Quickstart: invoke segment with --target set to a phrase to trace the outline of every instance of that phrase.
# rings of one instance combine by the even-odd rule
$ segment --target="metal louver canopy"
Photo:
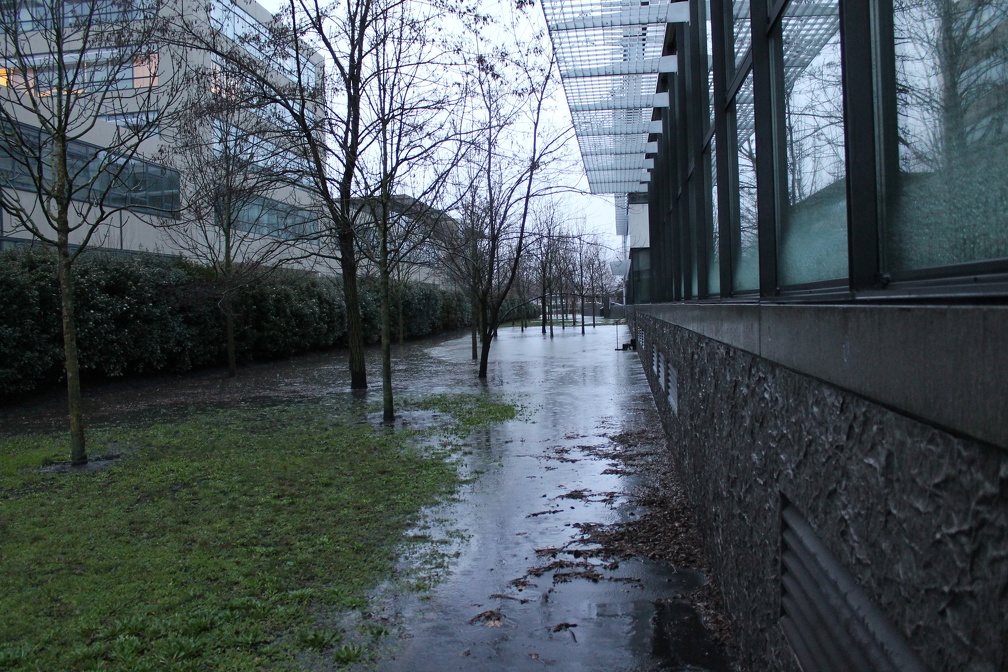
[[[653,163],[645,154],[656,151],[656,143],[649,141],[649,133],[661,133],[661,122],[652,122],[652,110],[670,105],[668,93],[656,93],[658,74],[676,71],[676,56],[662,56],[667,23],[688,21],[689,2],[625,0],[543,0],[543,7],[571,113],[591,192],[598,194],[624,194],[646,191]]]

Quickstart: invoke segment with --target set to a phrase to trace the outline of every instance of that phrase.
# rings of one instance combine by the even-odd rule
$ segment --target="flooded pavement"
[[[637,353],[615,349],[630,338],[625,326],[601,325],[582,336],[579,329],[555,329],[552,339],[536,330],[502,329],[493,347],[487,385],[478,383],[468,336],[411,344],[395,351],[394,373],[397,395],[485,390],[521,407],[518,417],[468,438],[462,456],[464,470],[472,476],[455,499],[430,512],[415,534],[444,541],[439,551],[447,561],[430,591],[403,590],[395,581],[378,590],[364,619],[388,634],[379,659],[362,668],[406,672],[473,670],[721,671],[734,669],[726,652],[727,623],[719,611],[716,592],[704,575],[698,540],[685,501],[668,466],[668,450]],[[371,350],[368,363],[373,387],[363,395],[349,394],[345,352],[335,352],[240,368],[238,379],[227,379],[220,370],[86,385],[84,406],[91,425],[168,419],[208,403],[258,404],[295,399],[326,399],[358,409],[363,420],[381,399],[377,350]],[[0,409],[0,432],[64,428],[66,407],[56,390]]]
[[[362,393],[350,393],[346,350],[304,355],[289,359],[239,366],[237,378],[228,378],[225,369],[211,369],[179,374],[160,374],[119,379],[85,380],[82,386],[85,420],[90,427],[121,422],[164,421],[183,415],[194,407],[267,404],[298,400],[324,399],[359,410],[363,418],[369,403],[381,403],[380,350],[371,347],[367,352],[367,367],[372,387]],[[65,387],[57,386],[52,389],[28,395],[22,399],[0,404],[0,433],[14,433],[26,431],[63,431],[67,429]],[[434,365],[425,351],[434,344],[458,336],[449,336],[393,348],[395,387],[422,389],[435,373]],[[480,388],[475,378],[459,373],[457,384],[474,389]]]
[[[460,493],[459,500],[432,514],[447,529],[463,532],[447,576],[427,595],[403,604],[402,595],[376,606],[374,618],[397,624],[398,640],[377,667],[388,671],[499,670],[729,670],[727,658],[688,597],[707,583],[697,566],[697,548],[686,549],[686,564],[647,558],[669,554],[649,549],[663,531],[643,529],[644,538],[627,545],[634,532],[623,527],[649,515],[643,500],[649,466],[667,458],[664,437],[637,354],[614,350],[618,340],[627,341],[626,327],[607,325],[581,336],[579,329],[556,330],[553,340],[536,331],[502,330],[492,350],[488,386],[524,408],[518,418],[486,431],[472,447],[467,467],[480,476]],[[437,365],[428,386],[444,388],[455,371],[472,371],[469,340],[459,339],[431,347],[428,354]]]

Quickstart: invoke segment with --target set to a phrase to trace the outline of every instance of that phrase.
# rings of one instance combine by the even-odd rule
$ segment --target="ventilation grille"
[[[677,370],[672,365],[666,366],[667,374],[667,398],[670,410],[674,414],[678,415],[678,381]]]
[[[784,500],[782,506],[781,626],[804,672],[857,671],[897,672],[922,672],[926,669],[902,637],[889,623],[884,615],[857,584],[848,571],[835,559],[794,506]]]

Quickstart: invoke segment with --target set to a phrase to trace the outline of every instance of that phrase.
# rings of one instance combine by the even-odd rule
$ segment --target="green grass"
[[[89,453],[124,452],[111,467],[94,472],[44,473],[38,467],[66,459],[66,436],[26,435],[0,439],[0,665],[0,670],[230,670],[328,668],[363,659],[368,652],[338,629],[336,613],[364,607],[368,590],[391,572],[398,545],[420,508],[452,492],[458,482],[457,468],[447,454],[419,450],[420,437],[408,432],[394,433],[337,417],[332,409],[315,403],[199,412],[173,424],[93,430],[89,439]],[[507,414],[472,395],[440,399],[473,427]]]
[[[518,409],[511,404],[501,402],[487,395],[475,394],[461,395],[444,394],[430,396],[412,401],[410,405],[423,410],[433,410],[453,416],[456,422],[452,429],[455,433],[465,435],[475,429],[491,424],[513,419],[517,416]]]

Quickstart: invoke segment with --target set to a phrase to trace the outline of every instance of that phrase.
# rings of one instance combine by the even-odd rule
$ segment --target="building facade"
[[[1003,0],[693,1],[614,7],[553,2],[546,11],[568,93],[592,188],[647,200],[648,246],[630,247],[631,326],[674,454],[687,485],[744,657],[754,670],[1001,670],[1008,666],[1008,488],[1008,82],[1008,4]],[[616,47],[604,63],[582,44],[608,36]]]
[[[244,195],[234,215],[236,231],[265,243],[318,229],[318,212],[308,186],[306,162],[288,141],[290,124],[275,110],[258,108],[256,117],[204,104],[208,117],[198,133],[181,133],[186,106],[193,107],[205,92],[219,94],[229,66],[223,54],[232,49],[261,62],[277,79],[303,83],[310,90],[322,76],[322,58],[316,54],[298,65],[266,51],[272,14],[251,0],[215,0],[207,4],[173,0],[132,0],[124,3],[101,0],[13,0],[0,10],[5,54],[0,74],[0,97],[8,130],[0,147],[0,190],[29,212],[39,183],[17,146],[25,138],[37,137],[44,147],[53,140],[44,129],[50,118],[67,126],[71,170],[78,186],[73,197],[71,246],[86,243],[93,248],[173,254],[188,252],[175,224],[192,216],[190,205],[201,196],[194,193],[200,172],[206,172],[228,152],[243,152],[244,168],[262,193]],[[30,244],[37,238],[9,212],[0,221],[0,246]],[[61,87],[74,110],[63,118],[47,103]],[[94,206],[99,194],[103,211],[115,211],[94,227],[87,219],[100,217]],[[45,219],[36,212],[30,221],[49,236]],[[279,175],[272,182],[262,178],[267,169]]]

